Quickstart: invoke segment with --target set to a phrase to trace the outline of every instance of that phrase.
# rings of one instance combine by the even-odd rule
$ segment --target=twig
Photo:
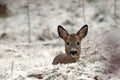
[[[84,25],[86,22],[85,11],[85,4],[84,0],[82,0],[82,7],[83,15]]]
[[[114,8],[114,16],[116,16],[116,9],[117,11],[116,6],[116,0],[114,0],[114,4],[113,2]]]
[[[12,75],[13,77],[13,73],[14,65],[14,61],[12,61],[11,72],[11,80],[13,80]]]
[[[28,42],[31,43],[31,26],[30,19],[29,6],[29,0],[27,0],[27,8],[26,6],[27,11],[28,23]]]

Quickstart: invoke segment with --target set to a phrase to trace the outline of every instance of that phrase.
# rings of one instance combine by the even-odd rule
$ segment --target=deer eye
[[[81,43],[77,42],[77,46],[78,45]]]
[[[71,43],[68,42],[65,44],[69,45]]]

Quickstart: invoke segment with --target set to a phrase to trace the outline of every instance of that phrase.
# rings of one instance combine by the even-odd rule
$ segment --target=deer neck
[[[65,60],[69,62],[67,63],[72,63],[77,61],[79,58],[79,57],[74,58],[68,55],[67,54],[65,58],[67,59]]]

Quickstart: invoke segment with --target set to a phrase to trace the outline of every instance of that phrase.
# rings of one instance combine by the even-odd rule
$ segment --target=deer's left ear
[[[77,33],[77,35],[81,38],[83,38],[87,35],[88,31],[88,25],[84,25]]]

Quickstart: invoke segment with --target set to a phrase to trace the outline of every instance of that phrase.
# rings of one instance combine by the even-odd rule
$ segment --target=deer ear
[[[65,40],[65,39],[68,35],[68,32],[60,25],[58,25],[58,34],[61,38]]]
[[[88,25],[84,25],[77,33],[77,34],[80,38],[84,38],[87,34],[88,30]]]

